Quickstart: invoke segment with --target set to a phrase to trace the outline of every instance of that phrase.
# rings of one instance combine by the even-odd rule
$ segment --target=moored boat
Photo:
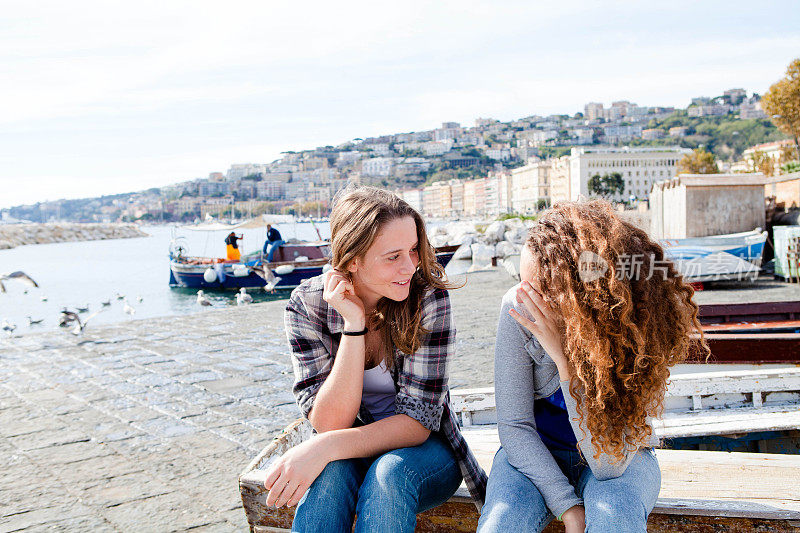
[[[330,252],[330,243],[326,241],[289,241],[278,248],[272,262],[266,266],[262,252],[255,252],[242,257],[239,261],[233,261],[222,258],[187,256],[180,246],[172,245],[170,251],[170,287],[176,287],[209,290],[237,290],[241,288],[266,288],[270,290],[291,289],[298,286],[303,280],[322,274],[326,269]],[[458,247],[454,246],[436,247],[436,259],[445,268]]]
[[[767,236],[767,232],[757,228],[748,232],[692,238],[660,240],[667,258],[673,261],[686,280],[691,282],[754,279],[760,271],[761,260]]]

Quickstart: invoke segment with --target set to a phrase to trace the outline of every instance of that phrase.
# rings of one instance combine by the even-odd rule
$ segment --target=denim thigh
[[[659,493],[661,481],[661,472],[653,450],[647,447],[638,451],[623,474],[619,477],[605,480],[597,480],[587,466],[583,471],[577,485],[577,491],[584,501],[587,533],[613,531],[622,533],[645,532],[647,519],[655,504]]]
[[[478,533],[491,533],[511,531],[520,532],[541,532],[553,517],[547,508],[543,497],[533,482],[509,463],[506,453],[501,446],[495,456],[488,481],[486,497],[477,529]]]
[[[432,433],[425,443],[418,446],[401,448],[387,452],[376,458],[367,471],[358,493],[355,532],[413,532],[416,524],[416,514],[446,502],[456,491],[463,479],[453,448],[437,433]]]
[[[323,531],[335,533],[349,533],[352,529],[358,491],[371,460],[355,458],[334,461],[329,463],[308,489],[297,505],[292,526],[292,532],[305,533]]]

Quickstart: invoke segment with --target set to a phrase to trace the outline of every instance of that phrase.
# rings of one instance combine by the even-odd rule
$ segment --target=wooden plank
[[[795,320],[800,318],[800,301],[785,301],[781,302],[761,302],[717,304],[705,304],[700,306],[698,316],[702,324],[733,322],[756,321]]]
[[[657,450],[656,454],[662,469],[661,494],[648,523],[648,531],[800,531],[800,491],[796,480],[800,478],[800,456],[768,454]],[[265,468],[272,459],[309,436],[310,427],[307,421],[301,420],[292,424],[254,459],[239,478],[241,495],[247,517],[254,531],[282,531],[291,528],[293,509],[274,509],[266,506],[267,491],[264,487]],[[464,484],[447,504],[419,515],[417,532],[475,531],[478,515]],[[494,454],[500,445],[495,426],[474,426],[463,431],[469,445],[486,471],[490,471]],[[552,524],[544,531],[560,531],[561,524]]]
[[[800,363],[800,333],[706,333],[705,337],[711,352],[711,357],[708,361],[699,359],[692,354],[687,362],[706,363],[745,363]]]

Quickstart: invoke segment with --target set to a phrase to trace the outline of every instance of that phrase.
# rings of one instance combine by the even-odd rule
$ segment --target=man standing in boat
[[[233,231],[226,237],[225,241],[227,253],[227,259],[234,261],[239,261],[241,256],[238,246],[237,242],[239,239],[243,239],[243,234],[238,236]]]
[[[279,231],[271,226],[271,224],[267,224],[267,238],[264,244],[262,252],[267,255],[267,263],[271,263],[273,260],[274,254],[278,247],[285,243]]]

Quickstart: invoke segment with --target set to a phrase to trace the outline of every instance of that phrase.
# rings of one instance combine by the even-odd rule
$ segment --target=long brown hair
[[[337,271],[345,272],[354,259],[364,256],[385,224],[399,218],[410,217],[415,221],[418,243],[419,265],[411,280],[409,296],[405,301],[398,302],[384,297],[378,300],[376,318],[369,323],[373,329],[381,328],[384,343],[386,347],[385,363],[390,369],[394,363],[392,345],[407,354],[413,353],[420,347],[420,338],[424,331],[421,327],[422,299],[430,288],[452,288],[448,283],[444,270],[436,260],[434,249],[428,239],[424,221],[419,213],[401,198],[385,190],[367,186],[354,187],[350,186],[337,195],[330,219],[331,233],[331,264]]]
[[[594,201],[560,203],[545,212],[531,229],[526,243],[536,266],[536,284],[563,323],[564,352],[574,373],[568,389],[578,404],[578,412],[584,420],[597,450],[621,459],[626,451],[646,445],[652,431],[646,419],[661,414],[670,366],[685,360],[690,352],[708,355],[709,351],[697,316],[699,307],[691,300],[694,292],[669,260],[665,259],[663,248],[643,231],[621,219],[607,201]],[[587,256],[597,270],[586,270]]]

